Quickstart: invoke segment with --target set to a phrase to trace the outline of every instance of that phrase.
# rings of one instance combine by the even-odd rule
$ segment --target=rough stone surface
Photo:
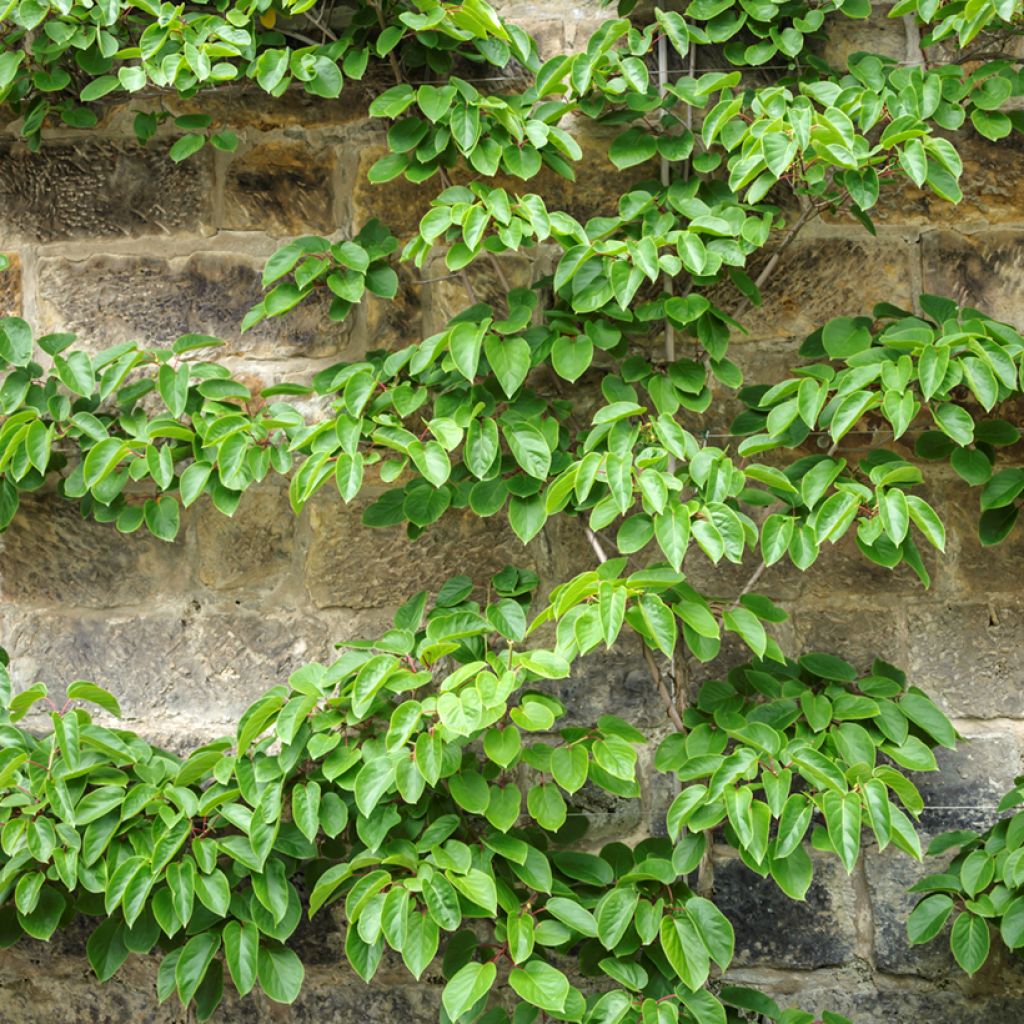
[[[333,218],[332,159],[331,154],[312,152],[307,144],[299,142],[275,142],[257,146],[235,157],[229,166],[225,188],[223,226],[230,229],[257,229],[281,236],[314,232],[324,234],[331,232]]]
[[[122,612],[70,617],[58,611],[14,612],[0,606],[0,628],[13,660],[12,672],[16,687],[44,679],[57,695],[74,679],[86,678],[116,693],[127,721],[144,735],[163,741],[180,730],[184,746],[196,736],[218,734],[232,726],[251,701],[307,661],[333,659],[333,637],[323,622],[307,614],[286,616],[286,608],[276,615],[235,607],[206,612],[194,601],[174,612],[170,608],[144,616]]]
[[[100,348],[125,340],[167,342],[188,331],[209,334],[223,339],[229,347],[220,354],[242,354],[258,358],[293,356],[342,356],[347,350],[350,324],[325,324],[326,303],[312,297],[284,318],[268,319],[243,335],[238,332],[245,313],[263,297],[259,283],[262,261],[241,255],[218,252],[168,260],[158,257],[94,256],[78,262],[54,256],[41,261],[39,276],[39,317],[41,330],[72,329],[86,346]],[[78,297],[88,288],[92,300],[84,305]]]
[[[1024,641],[1024,619],[1020,602],[994,599],[988,603],[928,602],[911,605],[908,610],[908,671],[915,683],[935,697],[948,713],[968,717],[1024,717],[1024,689],[1021,685],[1020,647]]]
[[[212,178],[209,156],[205,151],[177,165],[167,157],[168,145],[155,142],[143,149],[132,139],[117,143],[88,141],[77,145],[45,144],[37,155],[16,142],[0,147],[0,232],[6,237],[22,237],[35,243],[93,237],[120,237],[165,233],[186,228],[194,232],[210,223]]]
[[[762,306],[744,313],[741,318],[749,333],[749,340],[803,336],[812,331],[842,310],[849,315],[869,314],[875,303],[886,301],[908,308],[913,305],[914,292],[907,250],[897,240],[852,233],[842,237],[815,238],[803,235],[790,247],[764,291]],[[743,299],[733,288],[715,288],[715,299],[728,311],[739,307]]]
[[[22,499],[22,507],[8,530],[0,538],[0,601],[30,605],[49,604],[58,606],[106,608],[137,605],[181,593],[189,583],[187,575],[175,569],[186,559],[184,539],[180,537],[173,545],[160,541],[143,531],[127,536],[81,516],[74,503],[55,497]]]
[[[203,584],[216,589],[246,588],[239,598],[248,602],[252,593],[276,588],[285,582],[292,562],[296,524],[285,493],[267,489],[246,491],[234,516],[230,519],[220,514],[210,502],[202,501],[197,518],[199,578]]]
[[[854,952],[853,891],[840,866],[833,860],[815,860],[814,878],[804,903],[798,904],[788,898],[771,879],[762,879],[735,858],[716,859],[714,871],[714,890],[716,902],[730,920],[744,922],[737,935],[736,966],[783,967],[805,969],[835,966],[849,962]]]
[[[22,314],[22,273],[20,259],[17,254],[5,253],[9,261],[8,269],[0,274],[0,316],[16,316]]]
[[[974,728],[956,750],[940,749],[935,752],[940,771],[911,775],[926,804],[920,819],[920,827],[929,834],[955,829],[974,829],[982,831],[998,819],[997,807],[1002,796],[1013,787],[1014,779],[1022,772],[1022,753],[1019,739],[1011,733],[987,729],[979,732]]]
[[[553,524],[524,548],[503,519],[481,520],[467,512],[450,512],[414,542],[408,540],[402,527],[369,529],[361,525],[360,516],[367,502],[358,499],[350,506],[326,499],[315,501],[310,508],[311,541],[305,564],[306,580],[312,602],[319,608],[336,607],[359,609],[395,606],[396,595],[411,594],[423,588],[436,588],[452,575],[464,572],[484,587],[489,576],[509,564],[532,568],[548,577],[562,528]],[[557,558],[568,560],[572,547],[561,548]],[[451,559],[452,549],[460,552],[457,562]]]
[[[935,294],[946,295],[963,304],[975,306],[996,319],[1024,327],[1024,321],[1020,301],[1021,286],[1024,279],[1024,232],[1012,230],[996,230],[975,234],[961,234],[950,231],[930,232],[923,236],[922,253],[924,290]]]

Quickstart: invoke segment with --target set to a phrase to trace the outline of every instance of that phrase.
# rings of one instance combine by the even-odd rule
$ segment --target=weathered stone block
[[[363,340],[365,350],[379,349],[396,350],[408,345],[417,343],[444,327],[434,327],[430,315],[433,285],[422,283],[424,278],[435,276],[427,271],[421,272],[410,264],[399,263],[394,267],[399,277],[399,289],[394,299],[385,299],[367,294],[359,305],[357,325],[354,329]]]
[[[631,637],[622,639],[609,653],[602,649],[576,662],[569,679],[545,683],[545,689],[564,703],[568,713],[560,722],[564,725],[587,726],[594,724],[601,715],[614,714],[642,730],[660,727],[666,722],[665,709],[643,658],[639,643]]]
[[[58,695],[74,679],[87,678],[113,691],[120,701],[126,722],[144,736],[182,748],[200,738],[231,731],[245,708],[265,690],[286,680],[290,673],[310,660],[334,660],[333,639],[323,623],[306,613],[289,615],[287,608],[273,616],[245,609],[202,611],[195,602],[176,610],[166,608],[143,616],[121,613],[96,616],[72,616],[58,611],[34,612],[0,610],[0,628],[11,657],[14,683],[18,689],[41,679]]]
[[[201,501],[197,518],[199,578],[203,584],[217,589],[243,587],[260,591],[273,589],[287,583],[287,575],[292,563],[296,522],[285,492],[270,488],[257,488],[245,493],[233,518],[227,518],[209,502]]]
[[[823,55],[833,67],[845,69],[851,56],[859,52],[865,52],[889,57],[901,62],[908,57],[906,28],[900,18],[892,18],[888,8],[883,5],[874,5],[868,18],[853,20],[843,24],[842,31],[830,33],[823,49]]]
[[[1024,665],[1019,656],[1024,640],[1024,610],[1016,600],[993,599],[989,603],[931,602],[910,605],[908,611],[908,673],[915,683],[936,699],[948,714],[973,718],[1024,717]]]
[[[1009,732],[982,731],[969,733],[956,750],[936,749],[939,772],[911,774],[912,779],[920,791],[926,805],[919,822],[920,828],[930,835],[953,829],[975,829],[981,832],[998,820],[997,807],[1003,795],[1012,788],[1014,780],[1022,771],[1022,753],[1020,740]]]
[[[882,610],[869,610],[862,607],[851,607],[841,611],[817,611],[800,609],[793,614],[793,623],[797,639],[794,652],[825,651],[843,658],[865,673],[870,672],[871,664],[876,657],[892,662],[901,662],[903,624],[902,615],[898,607]]]
[[[742,313],[739,318],[750,333],[747,340],[804,336],[835,316],[869,314],[874,304],[885,301],[908,308],[912,308],[915,289],[910,271],[910,248],[894,238],[872,238],[860,229],[852,229],[847,237],[810,237],[802,234],[782,256],[763,292],[763,306]],[[713,299],[728,312],[740,308],[743,300],[737,291],[723,287],[715,290]],[[768,256],[764,255],[751,269],[754,277]]]
[[[1024,283],[1024,232],[1008,229],[1003,229],[968,235],[945,231],[931,232],[923,236],[922,249],[924,291],[952,298],[962,305],[970,305],[997,319],[1024,326],[1024,304],[1020,298]]]
[[[15,143],[0,147],[0,233],[7,238],[20,237],[41,243],[75,238],[137,236],[180,231],[205,231],[210,223],[213,179],[209,154],[205,151],[177,165],[167,157],[168,144],[154,143],[144,149],[132,140],[121,143],[89,141],[74,145],[45,143],[39,153],[31,153],[23,144]]]
[[[436,590],[448,577],[467,574],[483,592],[489,576],[507,565],[533,568],[544,579],[567,578],[548,571],[556,563],[588,567],[594,560],[580,561],[584,547],[560,524],[553,523],[550,532],[544,531],[526,547],[514,536],[503,514],[484,521],[465,511],[451,510],[415,541],[408,540],[403,527],[369,528],[361,524],[361,514],[369,498],[346,507],[339,499],[323,497],[313,501],[310,510],[311,539],[305,565],[306,582],[311,599],[317,608],[342,607],[354,610],[395,606],[422,588]]]
[[[277,236],[290,236],[311,232],[330,235],[335,228],[333,205],[333,153],[315,149],[307,144],[287,142],[270,142],[249,149],[232,159],[226,175],[223,226],[230,229],[261,230]]]
[[[7,316],[20,316],[22,312],[22,270],[19,255],[12,253],[3,253],[8,257],[9,265],[7,270],[0,273],[0,317]]]
[[[856,1024],[1016,1024],[1024,1015],[1024,998],[1019,991],[991,986],[985,992],[980,974],[971,982],[956,968],[942,978],[941,987],[916,984],[910,979],[872,976],[860,968],[841,972],[822,971],[809,974],[740,972],[742,982],[763,989],[783,1007],[794,1006],[819,1014],[826,1011],[843,1014]]]
[[[125,607],[153,601],[163,596],[180,594],[190,581],[182,566],[186,556],[186,543],[181,535],[172,545],[157,539],[144,530],[126,536],[112,526],[81,517],[76,504],[55,496],[25,496],[9,529],[0,536],[0,596],[4,602],[55,606],[65,609],[77,607],[98,608]]]
[[[840,965],[852,959],[855,945],[854,894],[852,885],[836,860],[814,858],[814,879],[803,903],[794,902],[781,891],[771,879],[762,879],[750,870],[737,858],[716,858],[714,866],[714,899],[718,906],[734,924],[736,932],[736,965],[806,969]]]
[[[344,356],[350,336],[350,320],[338,325],[326,319],[327,299],[311,298],[285,316],[265,321],[242,336],[238,329],[247,311],[263,297],[260,282],[263,260],[235,254],[205,252],[188,257],[169,259],[127,256],[94,256],[80,262],[55,257],[39,261],[39,324],[42,331],[69,330],[79,334],[79,342],[96,349],[122,341],[139,339],[151,343],[167,342],[188,331],[221,337],[228,345],[218,356],[243,355],[258,359],[287,356]]]

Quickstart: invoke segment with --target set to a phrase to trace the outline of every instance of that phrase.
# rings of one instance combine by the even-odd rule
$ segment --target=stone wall
[[[141,151],[131,137],[129,112],[112,105],[97,131],[52,132],[34,156],[0,126],[0,250],[13,256],[13,271],[0,277],[0,314],[23,314],[41,330],[75,330],[90,348],[135,338],[165,341],[187,330],[215,334],[228,341],[227,358],[255,381],[307,379],[313,370],[367,348],[418,339],[441,325],[463,298],[441,269],[405,270],[398,304],[369,302],[348,325],[329,325],[313,307],[240,336],[236,325],[257,296],[260,264],[282,238],[309,231],[347,235],[379,215],[401,236],[415,223],[429,190],[365,184],[365,170],[382,150],[381,131],[365,118],[373,82],[329,102],[291,95],[272,104],[244,92],[203,101],[218,122],[240,131],[236,154],[205,152],[180,166],[170,162],[160,141]],[[549,581],[590,564],[589,548],[568,527],[553,524],[524,551],[508,530],[451,515],[413,547],[399,531],[368,532],[359,525],[359,512],[325,496],[295,520],[283,492],[267,487],[249,493],[230,521],[201,501],[172,545],[83,521],[74,507],[44,496],[27,502],[0,544],[0,642],[12,652],[17,684],[44,679],[56,688],[83,676],[117,691],[132,728],[178,749],[227,729],[250,700],[306,660],[330,657],[334,642],[378,627],[403,596],[464,570],[481,577],[508,562],[533,565]],[[935,583],[926,593],[909,572],[872,568],[847,541],[828,551],[807,575],[776,565],[761,582],[792,614],[781,635],[786,650],[829,649],[865,666],[876,652],[893,658],[940,701],[969,742],[942,757],[942,778],[923,778],[925,832],[992,821],[999,796],[1020,771],[1024,728],[1024,598],[1020,586],[1024,532],[996,550],[981,550],[975,538],[976,501],[940,471],[930,496],[952,529],[948,557],[929,560]],[[844,1012],[860,1023],[1015,1024],[1024,1018],[1024,970],[999,958],[970,982],[938,946],[912,950],[903,934],[915,864],[869,847],[852,878],[832,860],[822,861],[805,905],[794,904],[723,853],[715,868],[717,896],[738,929],[736,978],[764,986],[782,1002]],[[885,195],[875,238],[845,220],[819,222],[787,252],[734,352],[749,374],[768,381],[784,371],[802,333],[836,313],[860,314],[882,299],[910,307],[921,290],[948,294],[1024,326],[1024,179],[1018,146],[965,137],[965,201],[955,209],[911,188]],[[185,1021],[180,1006],[155,1006],[152,963],[138,959],[104,987],[91,978],[77,934],[0,953],[0,1021],[16,1024]],[[416,985],[392,963],[368,989],[343,967],[338,925],[326,921],[300,939],[310,972],[300,1002],[289,1010],[256,997],[218,1012],[222,1022],[423,1022],[436,1019],[439,978]],[[624,644],[609,657],[586,662],[563,689],[581,720],[610,710],[650,728],[661,723],[660,707],[636,650]],[[540,38],[547,54],[580,44],[606,14],[601,9],[555,4],[504,8]],[[661,830],[670,793],[664,780],[651,780],[640,804],[589,806],[596,838]],[[621,191],[621,180],[593,145],[574,192],[550,180],[539,189],[585,216]],[[843,24],[835,55],[871,48],[903,58],[908,52],[902,20]],[[692,565],[698,584],[725,595],[737,592],[750,570]]]

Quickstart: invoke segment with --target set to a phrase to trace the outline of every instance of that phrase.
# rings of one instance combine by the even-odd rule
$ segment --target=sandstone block
[[[39,153],[32,153],[21,143],[12,143],[0,148],[0,233],[7,238],[20,237],[39,243],[90,237],[131,237],[180,231],[205,232],[210,223],[213,182],[211,156],[205,151],[177,165],[167,157],[168,144],[156,143],[141,148],[134,140],[114,142],[88,140],[74,145],[45,143]]]
[[[836,859],[814,859],[814,878],[804,903],[793,902],[770,879],[761,879],[736,858],[716,858],[714,870],[715,902],[734,924],[736,932],[736,965],[798,969],[810,969],[844,964],[852,958],[854,950],[854,895],[852,885]]]
[[[1024,640],[1024,617],[1019,601],[993,598],[990,602],[969,603],[961,601],[933,602],[910,605],[908,612],[908,673],[915,683],[935,698],[948,714],[971,718],[1024,717],[1024,669],[1019,655]]]
[[[997,319],[1009,322],[1019,327],[1024,326],[1024,304],[1021,299],[1021,291],[1024,280],[1024,232],[1008,229],[1002,229],[967,235],[948,231],[931,232],[923,237],[922,248],[924,291],[953,298],[962,305],[970,305]]]
[[[197,518],[199,577],[204,585],[217,589],[246,587],[246,601],[251,591],[264,591],[274,589],[282,585],[291,566],[296,523],[285,492],[270,488],[257,488],[245,493],[234,516],[228,519],[209,502],[201,501]]]
[[[152,740],[185,748],[197,739],[232,731],[245,708],[268,688],[286,680],[291,671],[312,660],[334,660],[333,637],[318,618],[284,612],[273,616],[243,608],[201,610],[196,601],[176,611],[169,608],[141,616],[124,613],[77,617],[60,612],[28,612],[0,609],[0,628],[11,657],[13,678],[17,689],[43,679],[57,696],[72,680],[86,678],[115,692],[129,726]]]
[[[939,765],[939,772],[913,773],[911,777],[927,805],[919,821],[919,828],[930,835],[953,829],[973,829],[982,831],[992,825],[998,817],[996,809],[1003,795],[1012,788],[1015,777],[1021,774],[1022,751],[1018,737],[1006,732],[985,731],[968,734],[956,750],[938,749],[935,754]]]
[[[180,594],[188,582],[186,543],[182,533],[172,545],[157,539],[143,529],[131,535],[120,534],[111,524],[100,524],[82,517],[76,503],[54,496],[25,496],[9,529],[0,536],[0,596],[4,602],[55,606],[62,609],[124,607],[150,602],[166,595]]]
[[[483,521],[467,511],[451,510],[415,541],[408,540],[403,527],[371,528],[361,525],[361,514],[369,498],[346,506],[334,496],[315,499],[310,508],[311,539],[305,565],[306,583],[313,604],[319,608],[342,607],[354,610],[395,606],[420,589],[436,590],[449,577],[463,573],[473,579],[483,596],[489,576],[507,565],[532,568],[543,578],[567,578],[547,573],[553,558],[567,559],[571,553],[582,551],[580,546],[559,548],[562,525],[552,524],[551,534],[543,532],[524,548],[501,514]],[[588,568],[593,559],[581,564]]]
[[[874,304],[885,301],[907,308],[912,308],[915,290],[910,273],[910,248],[891,238],[873,238],[859,228],[853,228],[847,237],[809,237],[802,234],[782,256],[763,292],[763,304],[738,316],[749,332],[748,340],[804,336],[835,316],[843,315],[869,315]],[[743,299],[736,290],[723,287],[715,290],[713,299],[728,312],[739,308]],[[762,257],[750,270],[755,277],[766,257]]]
[[[7,316],[19,316],[22,312],[22,275],[21,262],[19,256],[13,253],[5,253],[9,261],[8,269],[0,273],[0,317]]]
[[[238,328],[247,311],[261,299],[262,260],[235,254],[206,252],[178,259],[97,255],[80,262],[54,257],[39,261],[39,317],[41,331],[71,330],[79,335],[79,342],[95,350],[128,339],[158,344],[169,342],[183,333],[198,332],[222,338],[228,345],[217,356],[242,355],[257,359],[278,358],[284,355],[314,357],[344,355],[350,335],[351,321],[335,324],[326,318],[327,301],[314,296],[286,315],[263,322],[242,336]]]
[[[227,170],[224,199],[224,227],[231,229],[261,230],[276,236],[289,236],[307,233],[331,234],[335,227],[333,209],[333,155],[328,151],[320,151],[306,144],[287,142],[268,142],[254,147],[236,156]]]

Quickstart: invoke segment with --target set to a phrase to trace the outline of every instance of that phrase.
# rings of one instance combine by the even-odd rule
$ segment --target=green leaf
[[[92,683],[84,681],[75,681],[67,687],[66,695],[69,700],[81,700],[92,703],[102,708],[115,717],[120,717],[121,711],[119,704],[112,694],[106,690]]]
[[[464,966],[449,980],[442,993],[442,1004],[451,1021],[456,1021],[490,992],[496,978],[496,966],[493,962],[485,964],[470,962]]]
[[[245,996],[253,987],[257,978],[257,967],[260,945],[258,929],[254,923],[231,920],[225,925],[222,935],[226,961],[232,981],[240,995]]]
[[[602,945],[609,950],[613,950],[625,933],[631,921],[639,899],[637,891],[630,887],[618,887],[605,894],[597,904],[594,913],[598,928],[598,937]]]
[[[210,932],[205,932],[193,936],[183,947],[175,969],[175,980],[177,991],[183,1005],[188,1005],[202,982],[221,944],[220,936]]]
[[[86,948],[89,961],[97,977],[101,982],[109,980],[126,960],[130,952],[124,944],[124,923],[116,917],[110,917],[96,928],[89,937]]]
[[[298,996],[304,979],[304,968],[298,957],[292,950],[281,944],[275,942],[261,945],[258,954],[257,975],[261,989],[273,1001],[286,1004],[293,1003]]]
[[[618,169],[623,170],[645,162],[655,157],[657,153],[657,140],[655,136],[648,132],[632,127],[615,138],[609,148],[608,155],[610,160]]]
[[[697,929],[688,916],[667,916],[662,919],[660,930],[660,937],[662,950],[676,974],[686,987],[693,991],[702,987],[707,979],[710,969],[710,957]]]
[[[907,926],[908,936],[911,944],[921,944],[932,940],[941,931],[954,907],[953,899],[943,893],[936,893],[922,900],[909,915]]]
[[[567,814],[567,808],[564,800],[556,785],[549,783],[532,786],[527,795],[527,808],[530,814],[541,826],[549,831],[557,831],[565,822]]]
[[[570,991],[570,983],[562,972],[542,961],[534,959],[529,961],[522,967],[516,967],[510,972],[509,983],[514,991],[527,1002],[549,1013],[560,1014],[565,1008]]]
[[[964,910],[955,919],[950,936],[950,947],[957,962],[964,971],[970,975],[976,973],[987,960],[990,949],[990,934],[987,920]]]
[[[530,346],[523,338],[516,336],[504,337],[494,334],[488,334],[484,342],[484,351],[488,361],[506,396],[511,399],[526,379],[531,366]]]
[[[24,367],[28,365],[32,356],[32,333],[29,324],[21,318],[15,317],[0,318],[0,359],[16,367]]]

